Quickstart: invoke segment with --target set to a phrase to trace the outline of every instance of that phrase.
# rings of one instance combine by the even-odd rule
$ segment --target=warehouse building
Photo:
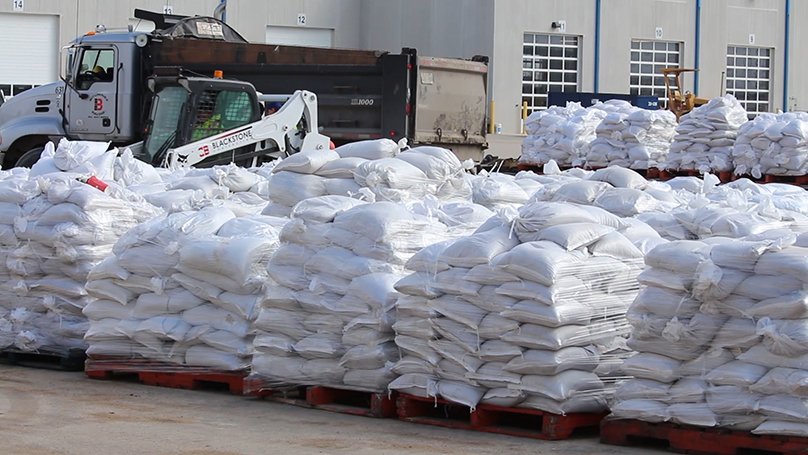
[[[423,55],[470,58],[475,55],[490,55],[489,96],[494,103],[494,122],[500,125],[503,135],[519,136],[525,103],[528,113],[546,107],[548,91],[591,92],[666,96],[660,67],[700,68],[700,72],[686,74],[682,89],[706,98],[732,93],[753,113],[808,109],[808,86],[803,82],[808,63],[799,58],[808,30],[794,25],[808,18],[808,3],[789,0],[228,0],[224,6],[217,0],[117,0],[109,3],[98,0],[16,0],[0,5],[0,89],[8,96],[57,79],[59,70],[59,47],[102,23],[110,29],[130,25],[141,28],[147,26],[133,19],[134,8],[188,15],[212,15],[217,6],[223,10],[225,20],[251,42],[398,51],[403,47],[414,47]]]

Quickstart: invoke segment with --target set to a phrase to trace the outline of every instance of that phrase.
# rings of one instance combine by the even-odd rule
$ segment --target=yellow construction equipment
[[[701,98],[692,93],[682,93],[681,74],[687,72],[695,72],[700,70],[698,69],[672,68],[662,68],[661,71],[665,77],[665,81],[668,101],[667,108],[675,114],[678,122],[682,115],[686,114],[696,107],[709,103],[709,99]]]

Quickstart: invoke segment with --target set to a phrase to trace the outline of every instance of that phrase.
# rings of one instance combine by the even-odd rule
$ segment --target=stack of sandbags
[[[107,187],[104,191],[79,181],[70,173],[49,173],[32,180],[17,182],[30,190],[37,187],[43,192],[19,205],[20,214],[14,221],[14,233],[19,245],[7,256],[6,265],[12,273],[11,280],[5,283],[4,299],[12,300],[12,321],[16,335],[14,346],[20,350],[64,354],[73,349],[85,349],[83,337],[89,325],[81,310],[93,300],[84,287],[90,270],[111,252],[113,243],[128,230],[139,223],[160,214],[161,210],[145,202],[140,196],[113,184]]]
[[[648,269],[639,277],[644,287],[628,314],[633,327],[629,346],[641,352],[625,362],[622,370],[635,377],[617,390],[612,410],[615,417],[706,426],[718,426],[764,434],[808,435],[807,412],[804,400],[808,347],[805,328],[806,306],[805,285],[807,281],[805,262],[808,252],[805,233],[798,236],[785,231],[770,231],[741,240],[713,239],[707,242],[681,241],[662,246],[645,256]]]
[[[581,178],[570,175],[546,184],[533,195],[531,201],[566,202],[595,206],[622,217],[637,217],[647,214],[665,214],[678,207],[687,199],[677,194],[669,184],[661,182],[649,181],[633,170],[617,166],[610,166],[593,172],[588,172]]]
[[[252,348],[251,322],[257,315],[257,308],[268,280],[265,271],[269,256],[277,246],[280,230],[287,220],[263,216],[236,217],[232,211],[223,207],[205,207],[198,211],[185,211],[153,219],[130,230],[114,246],[112,255],[92,270],[87,286],[89,293],[99,299],[86,307],[83,312],[90,320],[90,329],[86,336],[91,357],[107,356],[116,362],[146,359],[174,364],[178,368],[197,367],[209,370],[239,370],[249,367]]]
[[[595,129],[608,112],[602,108],[602,103],[585,109],[578,103],[570,102],[564,107],[553,106],[545,110],[534,112],[525,121],[525,128],[528,135],[523,141],[520,162],[524,163],[542,165],[553,160],[560,165],[564,166],[575,165],[582,165],[586,149],[591,141],[596,138]]]
[[[390,368],[400,355],[393,341],[394,305],[398,296],[392,287],[404,274],[404,265],[411,256],[426,246],[445,238],[447,227],[433,219],[407,212],[406,206],[385,201],[372,203],[341,196],[326,196],[304,200],[292,209],[291,220],[281,232],[282,245],[269,261],[268,274],[279,285],[268,290],[257,320],[251,383],[261,388],[306,385],[319,385],[377,392],[384,391],[394,376]]]
[[[160,182],[136,184],[128,188],[143,195],[146,200],[170,213],[199,209],[205,207],[212,206],[228,208],[239,217],[258,214],[266,207],[269,200],[269,186],[264,168],[245,169],[232,164],[205,169],[181,169],[166,171],[161,171]]]
[[[398,144],[388,139],[381,139],[347,144],[334,150],[319,150],[297,153],[275,164],[269,181],[268,193],[273,203],[265,208],[264,214],[278,216],[288,216],[293,206],[306,199],[328,195],[351,196],[366,187],[378,201],[404,202],[421,199],[427,195],[433,195],[444,201],[454,200],[459,201],[470,199],[471,189],[464,175],[470,163],[461,163],[449,149],[425,146],[406,149],[405,140]]]
[[[760,178],[764,175],[805,175],[808,171],[808,114],[798,112],[776,114],[763,113],[740,127],[733,151],[733,157],[735,165],[735,175],[750,175],[756,178]]]
[[[696,108],[682,117],[669,152],[660,169],[677,170],[696,170],[702,173],[729,171],[733,171],[733,148],[739,129],[747,120],[747,114],[744,108],[732,94],[715,98],[705,105]]]
[[[22,215],[21,205],[37,197],[40,193],[39,185],[34,181],[28,181],[28,169],[15,168],[8,171],[0,171],[0,224],[0,269],[0,282],[3,289],[3,294],[0,298],[0,350],[13,346],[16,337],[19,330],[15,330],[11,313],[19,307],[21,302],[11,290],[15,282],[25,279],[26,274],[34,274],[34,267],[14,267],[19,262],[14,258],[20,254],[15,252],[21,246],[21,242],[16,236],[14,230],[14,221]],[[11,269],[7,262],[11,259]]]
[[[604,167],[613,165],[636,169],[645,169],[654,168],[664,161],[672,142],[677,124],[675,114],[666,110],[648,110],[635,107],[626,102],[618,103],[611,102],[619,109],[605,116],[596,129],[597,138],[590,143],[586,155],[586,166],[592,168]]]
[[[540,409],[556,413],[604,411],[618,368],[626,354],[625,340],[629,327],[624,314],[637,293],[636,278],[642,267],[642,253],[619,231],[628,228],[619,218],[598,208],[564,203],[531,203],[522,207],[514,221],[496,215],[470,236],[426,248],[411,259],[406,268],[417,271],[396,283],[396,289],[404,295],[397,301],[396,343],[404,356],[392,370],[401,376],[390,385],[390,389],[421,396],[435,396],[473,408],[479,404]]]

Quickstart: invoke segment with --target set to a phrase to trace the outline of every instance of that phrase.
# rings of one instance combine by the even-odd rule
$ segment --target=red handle
[[[87,184],[96,188],[103,192],[107,189],[108,185],[104,182],[94,176],[92,176],[87,180]]]

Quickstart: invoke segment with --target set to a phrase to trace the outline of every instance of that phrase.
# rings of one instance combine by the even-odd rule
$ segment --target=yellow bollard
[[[495,132],[495,103],[492,99],[492,101],[490,101],[489,116],[490,120],[489,129],[489,134],[494,134]]]
[[[522,134],[526,134],[525,125],[525,121],[527,117],[528,107],[528,103],[525,101],[523,101],[522,108],[522,120],[521,124],[522,124],[521,132]]]

